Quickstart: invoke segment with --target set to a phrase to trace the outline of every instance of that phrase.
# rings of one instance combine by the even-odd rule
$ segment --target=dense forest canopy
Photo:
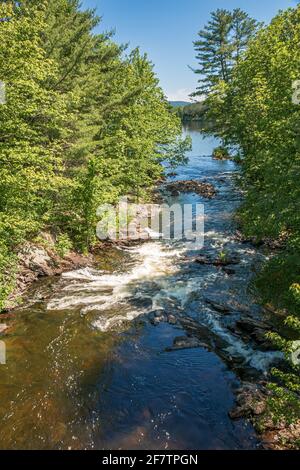
[[[96,208],[103,202],[115,203],[122,194],[136,199],[145,197],[147,191],[162,174],[162,161],[171,158],[173,165],[181,161],[190,142],[180,141],[181,127],[180,121],[169,105],[154,73],[151,62],[137,49],[128,53],[125,48],[114,43],[110,34],[94,34],[94,28],[101,21],[92,10],[82,11],[78,0],[54,0],[32,1],[23,0],[19,2],[8,1],[0,3],[0,17],[8,20],[0,23],[0,79],[5,84],[6,102],[0,106],[0,273],[0,307],[11,288],[14,275],[14,256],[23,241],[33,239],[42,229],[64,238],[66,244],[82,250],[88,249],[95,242]]]

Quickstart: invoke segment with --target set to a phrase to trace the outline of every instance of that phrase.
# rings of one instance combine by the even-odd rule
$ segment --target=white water
[[[167,302],[169,306],[174,305],[178,311],[184,311],[190,302],[191,296],[214,283],[218,275],[214,272],[203,275],[187,277],[180,276],[179,264],[187,250],[187,244],[178,249],[159,242],[150,242],[134,248],[121,248],[129,252],[134,260],[134,265],[129,272],[109,274],[105,272],[86,268],[64,274],[63,279],[68,280],[68,284],[60,291],[59,297],[55,297],[48,303],[47,310],[73,310],[79,309],[82,316],[94,311],[98,316],[92,323],[93,327],[105,332],[119,329],[124,323],[129,322],[141,315],[154,310],[164,310]],[[259,351],[246,344],[222,325],[220,314],[208,308],[203,309],[201,321],[208,326],[210,330],[226,341],[230,345],[226,349],[229,354],[242,356],[248,365],[261,371],[266,371],[274,359],[282,357],[281,353]],[[128,301],[132,299],[150,299],[151,307],[145,307],[133,308]],[[154,282],[156,286],[155,293],[140,290],[145,282]],[[221,241],[220,235],[215,233],[209,233],[216,243]]]
[[[170,275],[175,274],[178,270],[176,260],[178,260],[183,252],[183,250],[172,250],[160,243],[151,242],[140,246],[136,248],[123,249],[129,251],[135,260],[135,264],[131,271],[125,273],[109,274],[99,271],[92,270],[88,268],[70,272],[63,275],[63,279],[67,279],[71,282],[62,290],[62,294],[66,294],[51,300],[47,306],[47,310],[60,310],[73,309],[77,307],[81,307],[81,313],[85,314],[90,311],[104,311],[114,306],[125,303],[126,299],[132,296],[132,291],[140,282],[166,278]],[[118,315],[118,324],[122,319],[127,320],[135,318],[144,311],[134,313],[132,312],[122,315]],[[99,320],[101,326],[101,330],[104,331],[111,326],[112,321]]]

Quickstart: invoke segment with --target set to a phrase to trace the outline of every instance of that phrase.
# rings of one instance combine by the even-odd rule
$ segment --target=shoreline
[[[86,254],[71,251],[63,257],[57,254],[55,246],[55,238],[48,233],[43,233],[40,237],[43,242],[35,243],[26,243],[18,253],[19,269],[16,278],[16,286],[9,298],[4,310],[0,314],[0,319],[10,318],[18,307],[22,306],[26,301],[25,297],[28,291],[34,286],[36,282],[44,278],[54,278],[66,272],[82,268],[95,266],[96,262],[95,255],[120,246],[132,246],[150,241],[142,238],[133,240],[121,240],[117,242],[108,241],[99,243],[90,253]],[[272,423],[267,413],[267,401],[270,394],[266,387],[266,381],[259,377],[246,381],[239,377],[238,370],[233,369],[241,382],[241,386],[236,392],[236,402],[234,408],[229,412],[229,416],[232,420],[245,419],[252,423],[263,448],[283,450],[292,448],[289,442],[300,429],[282,424],[277,425]],[[237,230],[237,237],[244,243],[248,242],[255,247],[254,241],[243,239],[243,234]],[[200,258],[197,262],[201,264],[209,264],[213,261]],[[281,443],[282,435],[286,440],[286,446]],[[10,328],[0,331],[5,334]],[[208,198],[212,198],[214,194],[210,193]],[[182,185],[182,181],[178,181],[178,185]],[[215,306],[220,310],[221,306]]]

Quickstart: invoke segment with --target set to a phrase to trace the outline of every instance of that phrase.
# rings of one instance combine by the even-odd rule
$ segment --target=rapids
[[[233,213],[240,203],[241,197],[233,182],[239,171],[233,162],[212,160],[211,155],[215,142],[203,139],[198,130],[186,129],[194,141],[188,165],[178,169],[178,175],[170,180],[196,179],[205,180],[217,188],[217,196],[209,201],[192,194],[164,195],[166,202],[183,204],[200,202],[205,204],[205,247],[201,250],[191,242],[181,240],[176,242],[155,240],[129,248],[115,248],[97,256],[97,266],[67,273],[60,278],[43,280],[30,290],[27,303],[15,313],[13,328],[5,338],[8,364],[0,366],[1,382],[0,387],[0,448],[46,449],[253,449],[260,445],[251,425],[243,420],[232,422],[227,415],[234,402],[234,390],[238,388],[241,378],[263,377],[273,361],[281,358],[277,352],[261,350],[254,342],[235,331],[236,321],[246,316],[261,321],[262,313],[248,287],[254,271],[266,254],[236,240]],[[230,274],[216,266],[195,264],[195,257],[201,253],[216,256],[225,251],[239,256],[240,262]],[[171,346],[177,336],[194,336],[205,343],[197,348],[172,350]],[[161,322],[155,327],[153,320],[167,313],[175,318],[175,322]],[[232,307],[225,314],[213,307],[215,301]]]

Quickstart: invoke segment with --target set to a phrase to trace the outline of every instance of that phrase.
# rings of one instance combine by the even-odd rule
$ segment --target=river
[[[13,325],[5,339],[7,350],[7,365],[0,365],[0,416],[1,420],[0,447],[6,449],[252,449],[259,447],[259,441],[250,423],[244,420],[232,421],[227,414],[234,404],[235,391],[240,385],[240,378],[263,377],[276,353],[262,350],[234,330],[235,322],[246,313],[259,320],[262,314],[247,288],[255,267],[265,255],[249,245],[237,242],[234,237],[233,213],[240,203],[241,197],[233,182],[238,169],[232,161],[215,161],[210,157],[216,142],[204,138],[196,129],[184,129],[193,138],[193,150],[189,155],[189,165],[179,168],[172,180],[205,179],[217,188],[217,197],[208,200],[189,193],[167,199],[169,203],[205,203],[205,247],[201,252],[215,256],[225,250],[239,256],[241,260],[229,274],[215,266],[198,264],[193,261],[200,251],[184,240],[173,243],[154,241],[129,248],[113,249],[98,255],[96,269],[86,268],[57,278],[40,281],[28,293],[25,304],[14,313]],[[188,335],[206,343],[190,349],[171,350],[175,338]],[[153,311],[171,312],[177,320],[176,324],[162,322],[153,326]],[[234,307],[225,315],[210,302],[217,297],[218,302],[230,301]]]

